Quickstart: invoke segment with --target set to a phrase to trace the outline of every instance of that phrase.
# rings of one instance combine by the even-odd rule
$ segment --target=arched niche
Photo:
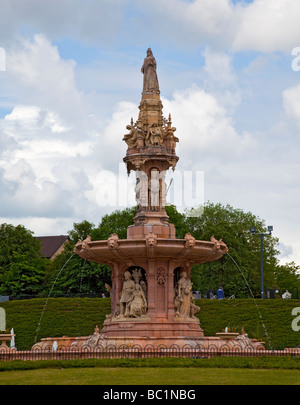
[[[175,287],[178,282],[180,278],[180,276],[182,269],[181,267],[176,267],[173,272],[174,286]]]

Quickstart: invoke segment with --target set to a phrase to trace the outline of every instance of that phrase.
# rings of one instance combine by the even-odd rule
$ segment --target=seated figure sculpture
[[[147,313],[146,284],[143,280],[141,280],[142,275],[140,269],[134,269],[132,275],[129,270],[124,273],[124,279],[121,295],[120,302],[119,300],[120,305],[115,316],[120,319],[121,318],[134,318],[145,317]],[[133,275],[134,281],[132,278]]]
[[[127,144],[129,149],[134,148],[137,146],[137,137],[138,133],[137,129],[133,126],[133,123],[130,124],[132,125],[127,125],[126,128],[130,131],[129,133],[124,135],[123,139]]]
[[[141,285],[136,283],[135,288],[135,289],[132,296],[132,301],[128,304],[129,308],[129,316],[137,318],[138,317],[142,317],[146,316],[147,310],[147,303],[145,295]]]

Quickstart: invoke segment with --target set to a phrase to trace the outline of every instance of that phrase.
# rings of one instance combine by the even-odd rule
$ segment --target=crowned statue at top
[[[148,48],[147,53],[147,55],[145,59],[142,67],[141,70],[144,75],[143,86],[143,93],[146,92],[154,93],[159,94],[159,85],[156,70],[156,61],[153,55],[151,48]]]

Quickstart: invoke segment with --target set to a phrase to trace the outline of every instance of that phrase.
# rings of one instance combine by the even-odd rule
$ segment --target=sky
[[[134,176],[128,178],[123,160],[127,146],[122,140],[131,118],[137,120],[143,80],[141,69],[147,48],[151,47],[156,60],[164,116],[171,114],[179,141],[176,151],[180,159],[177,165],[169,192],[170,201],[181,211],[207,201],[231,206],[252,213],[274,227],[273,235],[279,238],[280,262],[294,261],[300,266],[300,151],[300,0],[163,0],[1,0],[0,7],[0,223],[22,224],[37,236],[67,234],[76,222],[87,220],[97,225],[103,215],[134,204]],[[172,201],[181,178],[186,190],[194,190],[192,194]]]

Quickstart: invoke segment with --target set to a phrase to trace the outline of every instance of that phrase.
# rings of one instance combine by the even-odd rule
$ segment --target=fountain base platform
[[[41,342],[35,344],[31,350],[51,350],[55,341],[57,344],[57,350],[83,349],[99,351],[124,350],[148,351],[155,350],[168,350],[172,351],[181,350],[212,350],[216,351],[225,349],[237,351],[250,350],[265,350],[264,343],[253,339],[249,338],[247,334],[239,334],[233,337],[222,337],[216,336],[206,337],[178,336],[149,337],[145,336],[117,336],[108,338],[106,334],[100,332],[96,326],[95,332],[91,336],[73,337],[50,337],[41,339]]]

